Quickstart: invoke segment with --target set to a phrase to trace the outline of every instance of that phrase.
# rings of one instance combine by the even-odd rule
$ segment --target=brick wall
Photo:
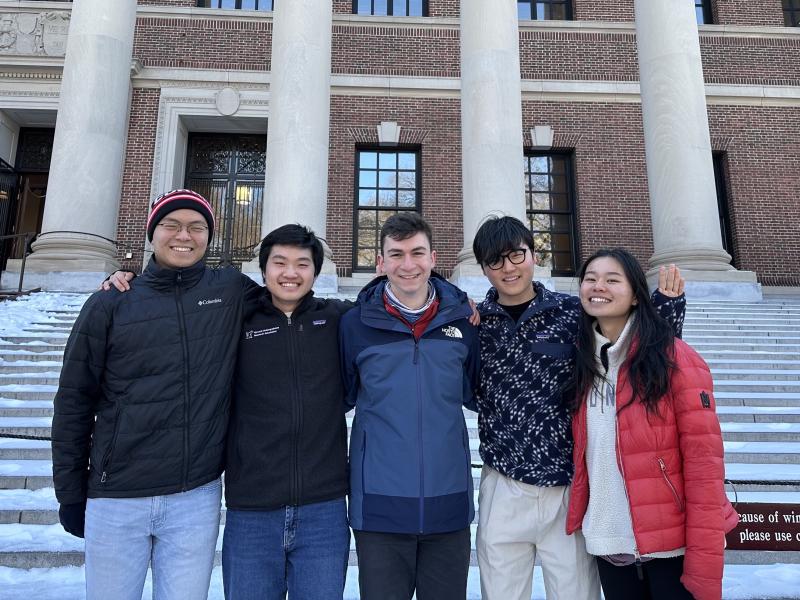
[[[157,125],[160,91],[152,89],[133,89],[121,195],[117,234],[119,245],[118,257],[123,267],[139,272],[142,264],[146,221],[151,193],[155,139]],[[126,249],[133,251],[133,259],[123,260]]]
[[[395,119],[404,130],[413,130],[413,137],[421,140],[422,214],[430,220],[434,230],[434,245],[438,255],[438,264],[447,270],[454,266],[456,256],[463,244],[461,173],[460,102],[456,99],[418,99],[333,96],[331,106],[330,155],[328,191],[327,238],[337,266],[350,268],[352,263],[355,151],[363,130],[373,130],[380,121]]]
[[[531,143],[527,133],[534,125],[551,125],[556,135],[555,143],[560,149],[573,151],[576,189],[577,234],[579,262],[601,246],[626,246],[644,265],[653,253],[641,111],[639,104],[523,102],[523,122],[526,144]]]
[[[613,2],[608,1],[586,0],[573,0],[573,15],[576,20],[616,22],[629,22],[634,20],[634,0],[617,0]]]
[[[711,0],[712,11],[714,23],[750,26],[772,26],[783,27],[784,23],[781,0]]]
[[[638,81],[638,69],[636,55],[636,37],[631,34],[580,33],[527,30],[520,32],[520,57],[522,77],[528,79]]]
[[[440,29],[347,25],[334,25],[332,44],[332,73],[395,75],[426,77],[458,77],[460,56],[458,30]]]
[[[720,83],[778,85],[800,85],[800,38],[788,39],[753,38],[725,38],[721,36],[703,35],[701,41],[704,75],[707,82]]]
[[[145,67],[170,67],[267,71],[271,69],[271,41],[272,23],[270,19],[255,21],[238,21],[197,18],[161,18],[139,17],[136,26],[133,57],[139,59]]]
[[[797,241],[800,237],[800,140],[796,126],[800,119],[800,107],[784,107],[709,106],[709,117],[712,139],[716,141],[714,150],[725,150],[728,200],[734,240],[734,257],[740,269],[755,271],[764,283],[800,285],[800,245]]]

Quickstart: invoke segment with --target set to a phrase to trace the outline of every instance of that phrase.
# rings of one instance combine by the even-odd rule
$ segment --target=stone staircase
[[[683,338],[703,355],[713,371],[717,404],[725,442],[727,478],[750,482],[729,487],[729,496],[740,501],[800,503],[800,298],[767,301],[759,304],[690,303]],[[38,312],[34,319],[10,330],[3,324],[0,330],[0,568],[21,569],[83,565],[83,541],[66,534],[58,524],[57,505],[52,488],[49,441],[1,436],[49,437],[52,401],[58,382],[64,344],[85,296],[59,295],[59,306]],[[800,552],[760,552],[728,551],[725,558],[728,564],[800,563]],[[477,424],[474,413],[466,413],[474,462],[479,462]],[[473,550],[471,579],[476,576],[476,562]],[[477,497],[479,470],[473,469]],[[35,302],[36,295],[18,302]],[[351,565],[356,565],[355,554],[351,549]]]

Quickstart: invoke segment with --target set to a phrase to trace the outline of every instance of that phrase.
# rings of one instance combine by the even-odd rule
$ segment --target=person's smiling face
[[[191,209],[184,208],[169,212],[156,226],[153,233],[152,245],[154,254],[159,265],[173,269],[179,269],[189,267],[201,260],[207,249],[209,232],[206,220],[201,213]]]
[[[387,236],[384,241],[382,251],[377,260],[378,273],[386,275],[391,285],[392,291],[400,302],[410,308],[418,308],[424,304],[428,296],[428,284],[436,259],[436,252],[431,250],[428,238],[424,233],[420,232],[408,238],[400,240]]]
[[[315,280],[315,271],[312,252],[311,248],[304,248],[297,246],[275,244],[270,251],[263,274],[265,284],[272,297],[273,305],[283,312],[288,313],[293,312],[301,300],[311,289]]]

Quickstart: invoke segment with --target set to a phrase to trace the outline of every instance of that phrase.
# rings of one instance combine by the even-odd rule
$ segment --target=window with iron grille
[[[529,226],[533,234],[539,265],[551,268],[553,275],[562,276],[574,275],[576,271],[576,247],[574,201],[574,181],[571,155],[559,153],[530,153],[524,157],[526,210]]]
[[[417,150],[395,150],[361,149],[356,152],[355,194],[354,251],[353,266],[354,270],[369,271],[374,270],[380,249],[380,229],[389,217],[402,211],[420,211],[420,179],[419,175],[420,155]]]
[[[518,0],[517,3],[519,19],[546,20],[572,20],[572,0]]]
[[[237,9],[248,10],[273,11],[274,0],[197,0],[197,6],[207,8]]]
[[[697,23],[698,25],[705,24],[709,24],[713,23],[713,20],[711,6],[711,0],[695,0],[695,10]]]
[[[352,9],[354,14],[393,16],[428,16],[428,0],[353,0]]]
[[[800,26],[800,0],[783,0],[783,6],[785,25],[787,26],[796,27]]]

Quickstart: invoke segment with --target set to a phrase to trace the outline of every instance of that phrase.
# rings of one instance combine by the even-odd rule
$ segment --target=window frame
[[[361,211],[371,210],[376,213],[376,230],[377,234],[376,259],[380,252],[380,229],[377,225],[377,214],[381,209],[377,195],[375,207],[366,207],[362,209],[359,203],[359,177],[361,169],[359,160],[361,152],[371,152],[387,154],[415,153],[415,165],[414,169],[415,177],[415,204],[414,208],[406,207],[383,207],[383,210],[389,210],[397,212],[415,212],[422,214],[423,203],[422,194],[422,147],[418,145],[398,145],[389,147],[372,144],[365,144],[355,146],[354,157],[354,175],[353,188],[352,255],[351,264],[352,272],[374,272],[375,266],[358,266],[359,236],[359,215]],[[379,157],[376,167],[376,194],[380,188],[378,172],[381,172]],[[395,172],[401,171],[399,168],[395,168]]]
[[[369,0],[371,8],[370,13],[358,13],[358,6],[359,0],[352,0],[352,14],[364,16],[386,16],[413,17],[411,18],[425,17],[429,17],[429,0],[422,0],[422,15],[412,15],[408,14],[404,15],[394,15],[392,11],[394,7],[394,0],[386,0],[387,4],[387,12],[385,15],[381,13],[376,15],[375,11],[375,0]],[[406,3],[406,11],[409,12],[411,0],[404,0]]]
[[[274,3],[278,0],[254,0],[255,4],[255,8],[245,8],[243,9],[241,5],[243,0],[235,0],[235,7],[225,7],[221,6],[222,0],[208,0],[208,2],[213,4],[216,3],[216,6],[205,6],[205,0],[196,0],[196,6],[200,8],[207,8],[221,10],[253,10],[263,12],[274,12]],[[258,7],[259,3],[268,3],[272,6],[268,9],[263,9]]]
[[[695,0],[695,12],[697,16],[697,9],[701,9],[702,15],[702,23],[698,20],[697,24],[699,25],[714,24],[714,14],[712,9],[711,0]]]
[[[517,0],[517,7],[521,4],[526,4],[530,6],[531,18],[526,20],[540,20],[536,16],[536,4],[564,5],[565,9],[565,18],[562,20],[569,21],[574,20],[573,0]],[[563,19],[541,19],[541,20],[552,21],[557,21]]]
[[[800,27],[800,0],[782,0],[782,6],[784,17],[784,24],[788,27]]]
[[[562,269],[556,268],[555,258],[552,259],[551,272],[552,276],[565,277],[574,277],[578,271],[578,234],[577,211],[577,200],[575,176],[575,153],[570,150],[539,151],[527,148],[524,153],[524,166],[523,175],[526,179],[525,186],[525,203],[526,223],[535,237],[536,233],[542,231],[531,228],[531,215],[537,214],[568,216],[570,223],[570,228],[568,232],[556,230],[551,226],[550,235],[568,233],[570,240],[571,265],[569,269]],[[558,157],[565,160],[566,195],[568,206],[568,210],[530,210],[529,195],[535,193],[527,184],[527,180],[532,173],[530,159],[538,157]],[[537,259],[541,258],[541,251],[535,249]],[[555,254],[551,243],[551,254]]]

